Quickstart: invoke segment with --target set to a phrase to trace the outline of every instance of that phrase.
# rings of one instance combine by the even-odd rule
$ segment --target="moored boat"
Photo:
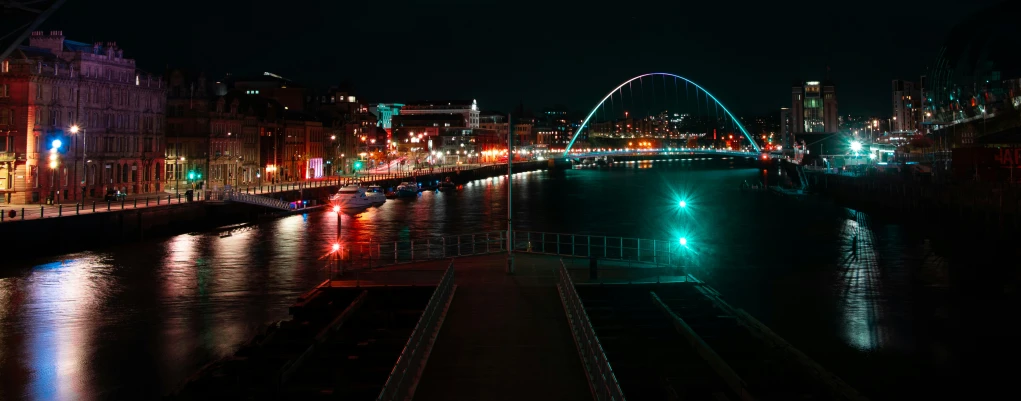
[[[413,182],[403,182],[397,186],[396,191],[398,197],[413,197],[417,196],[419,192],[419,188],[417,184]]]

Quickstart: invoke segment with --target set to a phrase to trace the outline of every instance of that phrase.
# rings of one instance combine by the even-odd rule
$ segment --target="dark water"
[[[866,215],[815,198],[801,201],[739,191],[739,183],[763,180],[763,171],[722,162],[691,161],[631,164],[600,169],[514,175],[515,227],[524,230],[615,235],[673,240],[684,236],[693,252],[694,273],[712,282],[732,304],[746,309],[799,348],[873,399],[942,398],[958,393],[971,396],[1000,392],[1011,383],[1019,353],[1013,328],[1017,315],[1017,253],[977,241],[959,244],[968,233],[951,235],[932,227],[878,222]],[[191,234],[99,251],[72,254],[19,266],[5,266],[0,275],[0,400],[152,399],[163,395],[208,361],[228,354],[266,324],[283,318],[294,297],[324,279],[322,259],[336,231],[336,218],[330,213],[316,213],[270,221],[223,239],[216,233]],[[504,229],[506,183],[493,179],[473,182],[457,193],[426,193],[416,200],[390,200],[382,207],[343,217],[345,241],[390,240]],[[677,207],[682,198],[689,207]]]

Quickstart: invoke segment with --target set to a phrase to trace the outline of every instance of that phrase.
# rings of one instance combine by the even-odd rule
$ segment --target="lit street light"
[[[680,245],[685,246],[687,246],[688,241],[687,240],[685,237],[681,237],[679,240]]]
[[[684,208],[686,208],[686,202],[682,200],[682,201],[679,202],[679,207]]]

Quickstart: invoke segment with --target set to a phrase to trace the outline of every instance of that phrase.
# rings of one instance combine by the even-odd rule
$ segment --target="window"
[[[9,97],[9,93],[8,84],[0,84],[0,97]],[[4,63],[8,62],[5,59]]]
[[[13,114],[12,110],[4,109],[0,109],[0,125],[4,125],[13,124]]]
[[[5,73],[9,72],[9,60],[3,60],[1,64],[0,62],[0,72]]]
[[[39,84],[36,84],[36,98],[38,99],[42,99],[43,97],[43,85]]]

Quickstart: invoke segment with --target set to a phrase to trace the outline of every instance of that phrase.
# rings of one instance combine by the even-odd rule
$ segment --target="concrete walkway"
[[[457,290],[414,395],[416,401],[447,400],[592,400],[591,394],[555,284],[555,268],[560,265],[556,257],[516,254],[516,275],[506,275],[506,255],[496,255],[465,258],[454,261]]]

